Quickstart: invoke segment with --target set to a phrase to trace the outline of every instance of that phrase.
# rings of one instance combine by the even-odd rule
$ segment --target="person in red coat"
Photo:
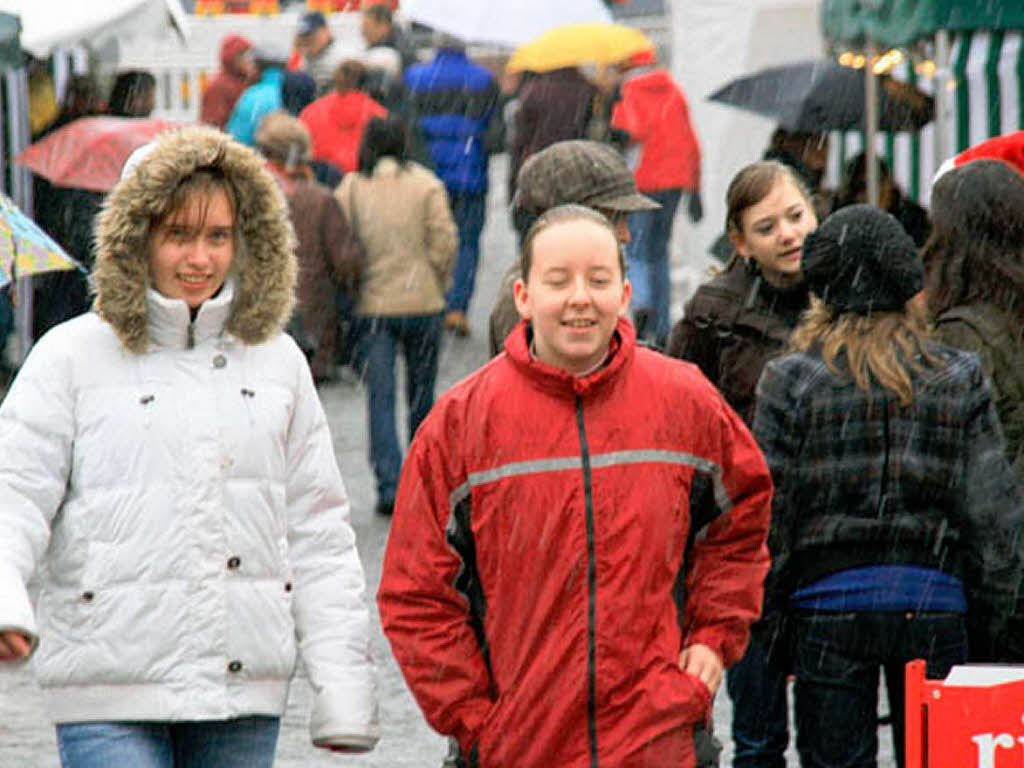
[[[614,228],[601,214],[579,205],[564,205],[546,211],[527,232],[514,297],[523,320],[506,339],[504,352],[444,394],[416,432],[401,474],[378,595],[382,626],[410,689],[433,728],[456,739],[465,765],[487,768],[590,768],[693,768],[693,727],[706,721],[725,666],[741,657],[761,607],[772,482],[766,464],[745,425],[696,367],[639,346],[627,315],[630,289]]]
[[[356,171],[358,149],[367,123],[372,117],[384,117],[388,110],[361,90],[366,74],[365,66],[357,60],[347,60],[340,64],[334,79],[335,89],[311,103],[300,113],[299,118],[309,129],[312,139],[314,160],[329,162],[345,173]]]
[[[251,54],[252,44],[248,39],[240,35],[232,34],[223,39],[220,50],[221,71],[214,77],[203,94],[200,112],[200,122],[211,125],[223,130],[241,93],[256,79],[257,70]]]
[[[635,288],[634,314],[639,335],[661,349],[665,348],[669,331],[670,285],[668,250],[675,213],[683,193],[689,197],[688,212],[692,221],[700,221],[703,215],[700,193],[700,150],[684,94],[665,69],[657,66],[653,52],[643,52],[630,58],[619,67],[624,73],[620,98],[612,112],[611,127],[628,135],[627,159],[633,169],[638,190],[660,204],[660,209],[633,216],[630,221],[629,276]]]

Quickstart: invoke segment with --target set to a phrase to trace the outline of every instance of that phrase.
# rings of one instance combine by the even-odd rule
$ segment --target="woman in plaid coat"
[[[925,658],[929,677],[943,677],[953,664],[988,656],[987,647],[1012,647],[1008,624],[1016,615],[1016,595],[1022,572],[1020,544],[1024,505],[1010,466],[990,390],[977,357],[931,340],[922,295],[924,272],[912,241],[893,217],[869,206],[855,205],[836,212],[805,240],[803,271],[815,299],[790,342],[795,353],[768,363],[760,380],[753,430],[777,483],[769,542],[773,563],[766,587],[766,618],[769,626],[788,618],[794,640],[797,745],[803,766],[874,765],[876,756],[878,669],[885,667],[898,763],[903,765],[903,667],[910,659]]]

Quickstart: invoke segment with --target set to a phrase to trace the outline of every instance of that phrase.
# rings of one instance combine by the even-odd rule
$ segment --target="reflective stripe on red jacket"
[[[378,597],[383,627],[411,689],[433,728],[457,738],[471,765],[501,768],[692,766],[692,726],[709,716],[709,694],[700,681],[678,669],[681,648],[699,642],[717,651],[728,665],[738,659],[746,646],[749,625],[759,614],[768,559],[765,544],[772,485],[765,463],[746,427],[696,367],[636,346],[633,325],[622,319],[608,365],[581,380],[531,358],[525,322],[509,335],[504,353],[441,397],[418,431],[403,468]],[[674,599],[685,590],[684,611]]]

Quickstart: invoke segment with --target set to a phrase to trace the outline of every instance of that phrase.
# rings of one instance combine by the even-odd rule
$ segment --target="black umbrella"
[[[830,61],[813,60],[774,67],[735,79],[708,97],[712,101],[728,104],[776,119],[780,127],[791,131],[812,133],[837,130],[863,129],[865,114],[865,70],[846,67]],[[910,85],[883,75],[879,80],[878,129],[885,131],[916,131],[934,118],[933,98]]]

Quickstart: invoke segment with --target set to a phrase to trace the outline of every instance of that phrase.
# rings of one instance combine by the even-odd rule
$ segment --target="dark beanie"
[[[842,312],[866,313],[902,309],[906,302],[923,288],[924,270],[914,242],[893,216],[873,206],[858,204],[842,208],[827,217],[818,228],[806,236],[803,246],[802,271],[809,289],[828,306]]]

